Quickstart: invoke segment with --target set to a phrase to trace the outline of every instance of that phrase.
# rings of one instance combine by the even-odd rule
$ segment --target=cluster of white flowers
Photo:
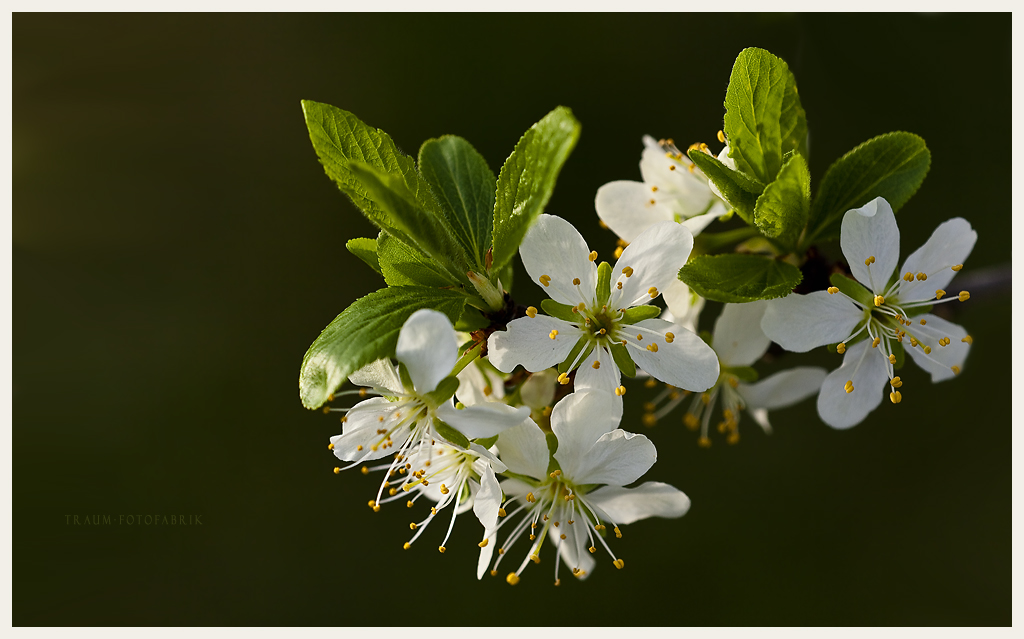
[[[388,502],[430,502],[429,515],[410,524],[409,550],[439,515],[448,523],[437,549],[443,553],[458,515],[471,509],[482,526],[477,576],[497,575],[505,556],[513,555],[505,580],[515,585],[530,562],[540,563],[546,538],[554,544],[554,583],[559,585],[561,563],[580,579],[592,572],[601,548],[617,568],[625,566],[605,537],[622,535],[619,527],[647,517],[680,517],[689,509],[689,498],[675,487],[652,481],[631,488],[657,461],[656,447],[647,437],[620,429],[626,388],[621,376],[642,378],[641,386],[667,385],[659,397],[645,405],[648,425],[687,402],[681,423],[700,432],[699,444],[709,446],[712,421],[730,444],[740,440],[738,427],[743,411],[769,433],[768,412],[815,396],[822,421],[838,429],[859,424],[887,395],[895,405],[902,400],[898,361],[906,344],[912,359],[938,382],[960,373],[972,340],[962,328],[926,311],[933,305],[970,297],[945,291],[973,247],[977,235],[961,217],[944,222],[894,275],[899,255],[899,233],[890,204],[880,198],[845,214],[840,244],[854,276],[844,288],[724,306],[709,337],[695,332],[704,303],[676,278],[693,249],[694,237],[729,208],[696,167],[675,146],[645,138],[640,182],[615,181],[598,190],[595,207],[601,220],[621,237],[614,265],[601,261],[570,222],[545,214],[530,228],[519,250],[525,269],[548,298],[539,306],[520,307],[519,316],[488,335],[461,336],[484,357],[460,359],[460,336],[443,313],[417,310],[401,328],[395,360],[377,360],[348,378],[361,390],[341,392],[367,398],[344,411],[343,430],[329,445],[345,466],[385,474],[369,506],[376,510]],[[774,341],[787,351],[800,352],[831,344],[845,359],[835,371],[798,365],[758,380],[754,367]],[[651,304],[664,296],[667,310]]]

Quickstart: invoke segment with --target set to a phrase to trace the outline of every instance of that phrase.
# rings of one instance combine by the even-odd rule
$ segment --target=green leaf
[[[380,274],[381,270],[377,254],[377,240],[369,238],[352,238],[345,244],[348,251],[363,261],[375,271]]]
[[[631,325],[644,320],[658,317],[662,311],[660,308],[650,305],[641,305],[625,310],[620,321],[623,324]]]
[[[349,163],[349,172],[358,179],[374,202],[386,215],[386,219],[379,225],[383,230],[399,239],[412,248],[416,248],[445,266],[452,273],[465,273],[468,269],[467,254],[459,245],[440,215],[433,211],[428,211],[401,177],[381,171],[367,164],[353,161]]]
[[[806,154],[806,118],[799,100],[795,80],[785,61],[762,49],[749,48],[740,52],[733,66],[725,102],[724,131],[730,147],[729,157],[736,161],[737,169],[754,177],[764,184],[773,182],[782,165],[784,153],[794,149]]]
[[[470,332],[483,329],[490,325],[490,320],[483,315],[480,310],[467,305],[459,320],[455,324],[455,331]],[[467,344],[471,345],[475,342],[471,341]]]
[[[799,153],[793,152],[780,170],[777,179],[766,187],[764,192],[757,200],[754,211],[754,221],[756,225],[766,237],[775,239],[784,247],[794,247],[807,222],[810,209],[810,175],[806,161]]]
[[[541,307],[548,315],[569,322],[576,323],[580,321],[580,316],[572,310],[573,306],[562,304],[550,299],[544,299],[541,303]]]
[[[577,142],[580,132],[580,125],[567,107],[557,107],[524,133],[500,171],[496,187],[496,197],[493,216],[493,269],[500,269],[513,259],[528,228],[543,211],[553,191],[559,172]]]
[[[390,286],[426,286],[440,288],[458,286],[462,284],[435,261],[410,247],[400,240],[382,231],[377,239],[379,264],[386,283]]]
[[[830,275],[830,283],[837,288],[844,294],[869,308],[873,308],[874,295],[865,287],[855,280],[840,273],[834,273]]]
[[[754,368],[747,366],[738,366],[736,367],[726,367],[723,372],[733,375],[741,381],[749,383],[755,382],[759,378],[758,374]]]
[[[728,303],[740,303],[786,296],[802,279],[802,273],[794,266],[767,256],[734,253],[730,254],[696,256],[679,271],[679,279],[688,285],[698,294],[710,300]]]
[[[756,201],[758,197],[764,190],[764,185],[738,171],[734,171],[713,156],[698,149],[692,149],[687,154],[702,172],[712,181],[732,207],[747,224],[752,224]]]
[[[474,440],[474,442],[486,449],[488,449],[496,443],[498,439],[499,435],[495,435],[487,438],[479,438]]]
[[[457,377],[453,376],[449,376],[440,381],[434,390],[424,395],[424,399],[431,405],[436,408],[446,402],[454,395],[458,388],[460,383]]]
[[[303,406],[312,409],[320,407],[334,391],[338,389],[352,372],[378,359],[394,355],[400,328],[413,312],[422,308],[430,308],[442,312],[452,321],[457,320],[467,300],[462,294],[433,288],[407,286],[382,289],[358,299],[327,326],[306,352],[300,369],[299,390]]]
[[[463,434],[455,428],[439,419],[435,416],[433,420],[434,427],[438,434],[450,443],[464,449],[469,448],[470,440]]]
[[[631,378],[635,377],[636,373],[636,366],[629,353],[627,348],[621,343],[613,343],[610,348],[613,360],[624,376]]]
[[[599,306],[607,305],[610,297],[610,281],[612,273],[612,267],[608,262],[604,261],[598,266],[597,273],[596,298],[596,304]]]
[[[896,213],[919,188],[930,168],[930,153],[923,139],[911,133],[903,132],[892,132],[871,139],[858,146],[833,163],[821,181],[811,212],[811,224],[807,242],[839,237],[843,215],[848,211],[861,207],[877,197],[884,197]]]
[[[444,136],[440,138],[426,141],[421,147],[419,154],[419,168],[423,177],[430,185],[442,212],[448,219],[459,242],[475,260],[478,270],[484,271],[484,257],[491,244],[496,179],[485,160],[467,140],[457,136]]]

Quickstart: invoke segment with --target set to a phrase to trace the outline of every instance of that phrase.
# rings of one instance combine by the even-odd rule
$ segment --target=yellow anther
[[[676,169],[676,165],[673,164],[669,166],[669,170],[671,171],[675,171]],[[675,157],[673,156],[672,156],[673,158]],[[671,154],[670,155],[671,157]]]
[[[439,546],[438,548],[439,552],[443,554],[446,550],[447,549],[443,546]]]
[[[342,424],[347,423],[348,419],[347,416],[342,416],[344,417],[341,417],[340,421]]]
[[[603,524],[599,524],[594,526],[595,530],[600,531],[605,530],[606,528]]]
[[[618,396],[622,396],[626,393],[626,389],[625,387],[620,385],[615,390],[615,394]]]
[[[622,537],[622,534],[619,528],[617,527],[616,527],[613,529],[617,539]]]
[[[845,343],[838,343],[836,347],[837,353],[841,354],[845,353],[846,349],[846,347]]]
[[[581,282],[582,281],[578,278],[574,278],[572,282],[574,286],[579,286]]]
[[[729,378],[728,376],[728,381],[729,385],[733,388],[738,388],[739,382],[738,378],[734,376],[730,376]]]
[[[890,381],[890,385],[894,388],[900,388],[903,384],[900,377],[898,376],[894,376]]]
[[[725,141],[725,136],[723,131],[719,130],[717,134],[717,137],[720,143],[724,143]]]
[[[698,440],[698,445],[703,448],[710,448],[712,443],[710,439],[706,437],[700,437]]]
[[[867,266],[875,262],[876,261],[874,256],[869,256],[865,261],[865,265]]]
[[[652,197],[649,201],[650,204],[652,205],[656,204],[656,200],[653,198]]]
[[[563,373],[558,376],[558,380],[561,385],[565,385],[569,384],[570,381],[567,374]]]
[[[529,492],[526,496],[526,500],[531,503],[535,502],[537,500],[536,499],[533,493]]]
[[[901,402],[902,397],[900,391],[894,391],[889,394],[890,401],[894,404],[897,404]]]
[[[440,492],[444,495],[448,494],[450,492],[448,488],[447,488],[445,484],[442,484],[440,488]]]
[[[902,278],[902,279],[908,282],[910,282],[914,280],[914,274],[910,272],[906,272]]]
[[[894,354],[890,354],[888,358],[889,363],[894,365],[896,362],[896,358]]]
[[[877,308],[878,307],[885,303],[885,299],[884,297],[880,295],[876,295],[874,298],[874,304]]]
[[[879,337],[877,337],[873,339],[872,344],[872,348],[877,348],[881,341]]]
[[[699,426],[699,421],[695,415],[691,413],[687,413],[683,418],[684,423],[688,428],[692,430],[696,430]]]
[[[550,406],[546,406],[542,411],[543,416],[548,417],[551,415],[552,411],[552,407]]]
[[[969,334],[961,339],[961,341],[968,344],[972,344],[973,343],[973,339]]]
[[[505,549],[503,548],[499,548],[498,550],[498,554],[501,555],[502,555],[505,553]]]
[[[526,309],[526,313],[528,317],[532,318],[536,317],[538,312],[536,308],[536,307],[531,306]]]
[[[958,272],[963,269],[963,264],[959,264],[951,267],[951,268],[954,272]]]
[[[605,335],[607,333],[606,329],[602,328],[597,332],[601,335]]]
[[[502,508],[499,507],[498,512],[499,517],[505,517],[506,515],[506,511]]]
[[[966,291],[961,291],[958,296],[959,300],[959,301],[963,302],[967,301],[970,297],[970,293],[969,292],[965,290]]]
[[[588,548],[589,552],[593,554],[594,553],[596,552],[596,547],[592,546]]]
[[[498,574],[496,569],[492,569],[489,574],[493,577],[498,575],[496,574]]]
[[[397,489],[393,488],[389,489],[389,495],[391,496],[395,496],[397,493]]]
[[[919,323],[922,325],[926,325],[927,323],[928,322],[924,319],[920,319]]]
[[[947,337],[944,337],[939,340],[939,345],[944,347],[949,344],[951,340]]]
[[[844,386],[846,393],[852,393],[854,390],[854,386],[852,380],[848,380]]]
[[[671,332],[667,332],[665,336],[665,339],[667,343],[671,343],[674,341],[675,335]]]
[[[370,471],[369,471],[368,467],[364,466],[362,467],[361,468],[361,473],[365,475],[369,474]]]
[[[360,387],[359,392],[360,397],[366,397],[368,393],[367,389],[365,388],[361,388]]]
[[[703,392],[701,396],[701,402],[706,406],[710,404],[711,397],[710,396],[707,392]]]
[[[657,386],[657,380],[653,378],[648,378],[645,382],[644,384],[646,388],[653,388]]]
[[[928,275],[923,272],[919,272],[915,278],[919,281],[923,281],[927,280]]]
[[[341,468],[339,467],[334,467],[333,471],[335,475],[336,474],[340,474],[341,472]]]
[[[411,545],[409,542],[405,542],[403,545],[403,549],[406,550],[410,549]]]
[[[378,422],[383,422],[384,420],[384,416],[378,416]]]
[[[727,436],[726,440],[728,444],[733,445],[739,442],[740,436],[737,431],[733,431]]]
[[[915,337],[911,336],[910,337],[910,342],[912,347],[916,347],[918,344],[918,342]]]
[[[642,417],[642,423],[648,427],[652,427],[656,425],[657,421],[656,416],[652,413],[645,413]]]
[[[658,191],[658,187],[656,185],[652,185],[651,190],[652,192],[656,192]]]
[[[550,276],[549,276],[545,274],[539,277],[539,281],[542,285],[546,287],[549,286],[551,280]]]
[[[597,260],[598,255],[597,251],[593,251],[588,255],[589,261],[593,262]]]
[[[649,288],[648,293],[649,294],[651,298],[653,298],[657,297],[659,293],[657,288],[653,286]]]
[[[827,291],[830,294],[834,294],[839,292],[838,288],[833,286],[828,288]]]
[[[592,368],[596,370],[596,369],[600,369],[600,362],[598,361],[594,361],[592,365]]]
[[[613,563],[617,569],[622,569],[624,566],[624,561],[620,558],[621,559],[616,559]]]
[[[925,354],[930,354],[932,350],[930,346],[926,345],[922,347]]]
[[[564,534],[560,534],[560,539],[562,540],[564,540],[568,537]]]
[[[622,273],[626,275],[627,278],[631,276],[634,272],[633,268],[628,266],[627,266],[622,269]]]
[[[534,554],[530,556],[530,560],[534,562],[535,564],[539,564],[541,560],[540,559],[538,555]]]
[[[374,512],[379,512],[380,510],[380,506],[378,505],[374,505],[372,509],[373,509]]]
[[[649,352],[656,353],[658,350],[658,345],[655,343],[651,343],[646,347]]]
[[[614,254],[614,255],[616,259],[620,258],[624,250],[624,248],[620,246],[615,249]],[[618,287],[621,288],[621,286]]]
[[[486,547],[489,543],[489,539],[484,539],[484,540],[478,543],[478,547],[482,548]]]
[[[561,470],[556,469],[548,475],[552,478],[555,478],[561,475]]]
[[[407,506],[408,508],[412,508],[414,503],[412,500],[408,500],[410,501],[407,501]]]
[[[409,524],[410,531],[411,530],[416,530],[417,528],[417,524],[413,522]]]
[[[723,421],[724,422],[720,422],[717,426],[717,429],[719,433],[725,433],[729,430],[729,426],[727,422]]]
[[[956,375],[958,375],[960,372],[960,368],[957,366],[955,365],[950,367],[952,371]]]
[[[937,289],[935,293],[936,300],[937,299],[941,299],[945,294],[946,296],[946,291],[945,291],[941,289]]]

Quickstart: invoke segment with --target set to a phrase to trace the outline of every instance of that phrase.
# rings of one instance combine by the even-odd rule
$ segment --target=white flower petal
[[[355,385],[389,390],[398,393],[403,392],[403,387],[395,366],[391,363],[390,359],[385,358],[374,361],[356,371],[349,376],[349,381]]]
[[[654,224],[664,221],[674,221],[675,217],[671,209],[658,203],[657,194],[652,192],[650,185],[633,181],[614,181],[600,187],[595,198],[595,207],[599,217],[614,232],[627,242],[631,242],[641,233]]]
[[[586,495],[587,501],[601,510],[613,522],[618,525],[625,525],[651,517],[676,518],[683,516],[690,508],[690,499],[682,492],[670,485],[659,482],[646,482],[635,488],[625,488],[618,486],[606,486]]]
[[[828,373],[824,368],[803,366],[784,370],[751,384],[741,383],[736,390],[744,400],[747,410],[752,412],[759,409],[774,409],[783,408],[801,401],[818,393]]]
[[[566,477],[578,484],[606,484],[616,486],[621,486],[634,482],[651,468],[658,458],[655,446],[646,436],[615,429],[601,437],[578,461],[578,466],[570,471],[562,461],[559,455],[562,451],[560,445],[554,456],[559,460]]]
[[[588,578],[596,565],[595,559],[587,549],[590,543],[586,530],[582,525],[565,525],[562,529],[567,538],[563,541],[560,537],[561,532],[555,533],[560,529],[553,529],[550,538],[561,554],[563,563],[571,569],[576,567],[585,572],[578,578],[582,580]]]
[[[891,206],[884,198],[878,197],[859,209],[850,209],[844,216],[841,228],[841,247],[855,278],[876,294],[883,293],[890,277],[897,265],[899,257],[899,232]],[[869,266],[864,262],[873,256],[876,260]]]
[[[865,340],[847,349],[842,365],[825,378],[818,396],[817,406],[819,415],[826,424],[837,429],[849,428],[863,421],[870,412],[877,408],[888,391],[888,377],[886,364],[880,348],[872,349],[870,340]],[[847,394],[844,387],[847,381],[853,381],[854,391]]]
[[[588,356],[581,361],[574,380],[574,390],[581,390],[591,388],[601,390],[616,397],[621,401],[621,396],[614,396],[615,389],[620,385],[620,371],[610,352],[601,347],[595,347]],[[598,368],[594,368],[594,363],[598,363]]]
[[[528,231],[520,248],[523,263],[533,282],[542,288],[551,299],[564,304],[574,305],[593,300],[596,287],[596,263],[589,260],[590,251],[582,235],[567,221],[556,216],[541,214]],[[551,279],[546,287],[540,282],[540,278],[546,275]],[[572,283],[575,277],[582,282],[577,286]]]
[[[912,348],[906,338],[903,343],[905,351],[920,367],[931,374],[932,382],[943,381],[957,376],[950,367],[962,368],[971,346],[961,340],[968,334],[962,326],[931,314],[926,314],[912,319],[913,327],[907,327],[907,333],[926,340],[922,343],[931,347],[931,353],[926,356],[921,346]],[[938,346],[939,337],[950,337],[950,344],[946,346]],[[928,323],[923,326],[919,323],[922,318]]]
[[[680,223],[685,226],[691,231],[692,235],[696,237],[709,225],[721,216],[725,215],[728,211],[724,203],[717,199],[710,209],[708,213],[687,218]]]
[[[661,319],[648,319],[622,329],[632,337],[639,333],[644,335],[644,341],[627,338],[631,345],[640,344],[637,348],[630,348],[630,354],[635,363],[647,373],[661,381],[683,389],[698,392],[706,390],[715,384],[720,373],[719,360],[714,350],[695,334]],[[658,352],[652,352],[646,349],[657,336]],[[668,331],[674,334],[673,342],[669,343],[663,338]]]
[[[609,306],[613,308],[627,308],[640,304],[647,304],[653,299],[649,294],[649,289],[656,288],[655,297],[677,279],[678,270],[686,263],[693,245],[693,236],[685,226],[671,222],[662,222],[652,226],[642,233],[625,249],[613,268],[611,285],[612,293]],[[629,276],[622,271],[628,267],[633,270]],[[623,284],[620,291],[616,286],[617,282]]]
[[[750,366],[766,352],[771,342],[761,328],[761,323],[768,305],[767,299],[740,304],[725,304],[721,313],[715,323],[712,344],[722,364],[726,366]]]
[[[437,417],[458,430],[469,439],[486,438],[496,435],[523,422],[523,420],[529,418],[530,409],[524,406],[514,407],[499,403],[488,403],[457,409],[449,402],[439,407],[436,412]]]
[[[474,513],[484,528],[485,532],[490,532],[495,528],[499,515],[498,511],[501,505],[502,492],[493,470],[487,465],[480,478],[480,488],[475,494],[473,505]]]
[[[764,432],[769,434],[773,431],[768,416],[768,409],[760,408],[758,409],[752,409],[748,411],[753,420],[761,426]]]
[[[977,239],[977,232],[973,230],[969,222],[962,218],[953,218],[939,225],[927,241],[906,259],[900,274],[911,272],[916,278],[911,283],[901,279],[898,297],[901,302],[926,300],[934,298],[936,289],[945,289],[956,274],[950,267],[965,262],[971,253]],[[916,279],[917,274],[923,272],[929,277],[922,281]]]
[[[573,324],[551,317],[538,314],[535,318],[525,317],[509,322],[505,331],[496,331],[488,338],[488,359],[500,372],[511,373],[517,365],[522,365],[527,371],[538,372],[556,365],[565,360],[583,332]],[[554,329],[559,332],[552,340],[551,333]]]
[[[845,296],[838,294],[832,295],[825,291],[818,291],[805,295],[791,294],[784,298],[770,300],[762,322],[761,327],[767,337],[781,345],[784,349],[794,352],[805,352],[822,345],[836,343],[847,338],[864,318],[862,310]]]
[[[665,150],[648,147],[643,152],[640,164],[641,174],[649,192],[675,214],[687,219],[704,211],[712,201],[713,195],[704,176],[696,171],[691,173],[688,168],[691,163],[687,158],[681,162],[667,157]],[[655,192],[649,191],[654,185],[659,189]]]
[[[457,375],[460,384],[456,392],[456,399],[466,405],[472,405],[490,402],[501,402],[504,397],[504,381],[500,373],[495,371],[478,359],[469,365]]]
[[[421,394],[433,391],[439,382],[450,374],[458,357],[458,346],[455,332],[450,321],[443,313],[429,309],[420,309],[413,313],[405,323],[400,331],[396,350],[396,358],[406,366],[416,391]]]
[[[546,475],[550,459],[546,438],[544,433],[531,418],[516,426],[503,431],[499,436],[497,443],[501,459],[511,472],[539,479],[543,479]]]
[[[558,374],[557,369],[549,368],[531,375],[520,388],[520,395],[522,403],[536,410],[540,410],[552,404],[558,384],[557,380]]]
[[[383,422],[388,422],[397,405],[382,398],[373,398],[356,405],[349,413],[343,425],[343,434],[330,438],[335,456],[344,461],[369,460],[378,459],[393,453],[393,449],[381,447],[373,450],[381,441],[382,437],[377,431]],[[409,433],[408,429],[402,432]]]
[[[468,449],[477,455],[477,459],[472,462],[472,469],[478,474],[482,474],[483,468],[489,466],[495,473],[501,473],[507,471],[507,466],[491,451],[476,443],[471,443]]]
[[[622,415],[622,404],[616,396],[611,393],[593,389],[586,389],[574,392],[562,399],[554,406],[550,418],[551,428],[558,440],[558,445],[555,455],[565,476],[575,479],[577,471],[585,464],[584,458],[597,441],[604,435],[617,427]]]
[[[663,319],[695,333],[697,332],[699,316],[705,305],[705,299],[691,291],[687,285],[677,278],[661,292],[668,309],[660,318]]]

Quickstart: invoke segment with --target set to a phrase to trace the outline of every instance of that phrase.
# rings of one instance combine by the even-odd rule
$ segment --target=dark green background
[[[547,211],[572,219],[599,252],[610,255],[615,237],[597,227],[592,198],[600,184],[637,178],[642,134],[714,143],[732,60],[743,46],[762,46],[787,60],[796,74],[811,128],[811,171],[818,180],[832,160],[870,136],[893,130],[912,130],[927,139],[934,163],[924,186],[899,215],[904,255],[924,241],[939,221],[965,215],[980,234],[965,273],[1010,262],[1010,17],[1006,15],[146,15],[19,15],[14,16],[14,355],[13,611],[15,624],[673,625],[820,624],[1004,625],[1011,623],[1010,305],[1008,292],[973,297],[955,316],[975,336],[975,347],[960,379],[933,386],[919,368],[907,366],[901,406],[886,404],[850,432],[833,431],[817,419],[812,402],[773,414],[777,433],[767,438],[748,419],[740,445],[700,449],[675,416],[648,430],[639,424],[640,387],[631,388],[624,428],[649,434],[661,455],[648,478],[669,481],[690,495],[694,506],[683,519],[639,521],[613,542],[628,566],[617,572],[605,556],[590,580],[553,589],[552,555],[512,589],[501,579],[474,580],[479,523],[462,517],[443,557],[427,542],[403,553],[410,516],[400,505],[375,514],[366,507],[378,480],[353,473],[335,476],[327,438],[338,431],[337,419],[301,409],[296,384],[301,355],[323,327],[351,301],[383,284],[342,245],[375,232],[322,172],[307,137],[299,102],[308,98],[340,106],[388,132],[410,154],[427,138],[452,132],[471,139],[496,172],[523,130],[559,103],[572,107],[584,128]],[[202,527],[68,526],[66,515],[195,514]],[[521,278],[514,291],[521,302],[539,302],[538,288]],[[837,366],[839,357],[822,352],[788,360]]]

